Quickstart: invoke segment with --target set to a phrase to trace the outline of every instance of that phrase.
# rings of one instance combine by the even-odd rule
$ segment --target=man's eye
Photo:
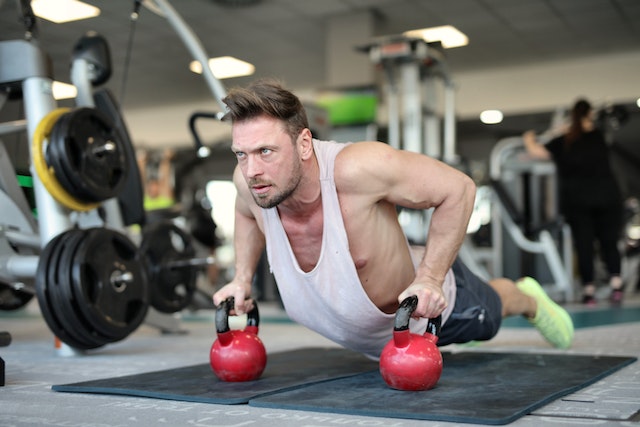
[[[263,148],[262,150],[261,148],[261,153],[264,154],[269,154],[273,151],[271,149],[267,148]]]
[[[240,152],[235,152],[235,156],[239,159],[244,158],[245,154],[246,153]]]

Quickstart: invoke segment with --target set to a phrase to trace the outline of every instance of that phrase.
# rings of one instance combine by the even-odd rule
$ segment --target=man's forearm
[[[423,259],[417,270],[417,276],[423,275],[430,281],[434,281],[441,284],[448,270],[452,265],[465,238],[469,220],[472,212],[475,199],[475,184],[470,180],[461,187],[460,193],[445,202],[433,211]]]
[[[265,247],[265,243],[264,236],[258,227],[256,222],[240,215],[236,215],[236,223],[234,233],[235,265],[235,279],[242,282],[250,285],[252,281],[259,261]]]

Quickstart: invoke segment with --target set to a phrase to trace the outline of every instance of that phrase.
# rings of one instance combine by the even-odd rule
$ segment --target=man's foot
[[[531,324],[536,327],[546,340],[555,347],[565,349],[570,348],[574,334],[574,329],[572,320],[568,313],[561,307],[549,298],[537,281],[529,277],[525,277],[517,283],[518,289],[525,294],[533,298],[537,304],[537,311],[534,317],[528,319]]]

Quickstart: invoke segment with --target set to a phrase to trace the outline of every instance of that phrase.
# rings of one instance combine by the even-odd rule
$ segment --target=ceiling
[[[253,63],[258,70],[253,77],[223,80],[223,86],[241,85],[258,76],[277,76],[292,88],[326,88],[325,39],[328,19],[337,15],[370,10],[375,17],[375,36],[398,34],[405,30],[447,24],[454,25],[469,36],[469,46],[447,50],[448,65],[453,72],[475,70],[635,50],[640,47],[640,0],[451,0],[234,0],[231,7],[215,0],[175,0],[171,3],[200,40],[209,56],[231,55]],[[89,30],[97,31],[109,41],[114,73],[107,84],[126,109],[205,100],[212,96],[202,77],[189,71],[186,66],[192,57],[165,19],[143,7],[133,34],[131,54],[127,68],[127,53],[132,27],[129,17],[134,5],[134,0],[83,0],[102,9],[101,16],[87,20],[61,24],[38,20],[38,39],[42,47],[53,58],[55,79],[68,82],[70,54],[75,42]],[[0,40],[21,39],[24,33],[17,6],[20,0],[0,0]]]

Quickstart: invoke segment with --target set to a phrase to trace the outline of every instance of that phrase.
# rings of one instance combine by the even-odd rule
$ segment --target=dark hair
[[[223,100],[229,111],[224,115],[223,120],[242,121],[264,115],[284,121],[288,133],[294,141],[302,130],[309,127],[305,110],[299,98],[285,88],[277,81],[273,79],[258,79],[245,88],[232,88]]]
[[[582,135],[584,131],[582,125],[582,120],[590,114],[592,110],[591,104],[585,99],[578,99],[575,103],[571,111],[571,121],[569,129],[565,137],[566,143],[571,143],[578,139]]]

